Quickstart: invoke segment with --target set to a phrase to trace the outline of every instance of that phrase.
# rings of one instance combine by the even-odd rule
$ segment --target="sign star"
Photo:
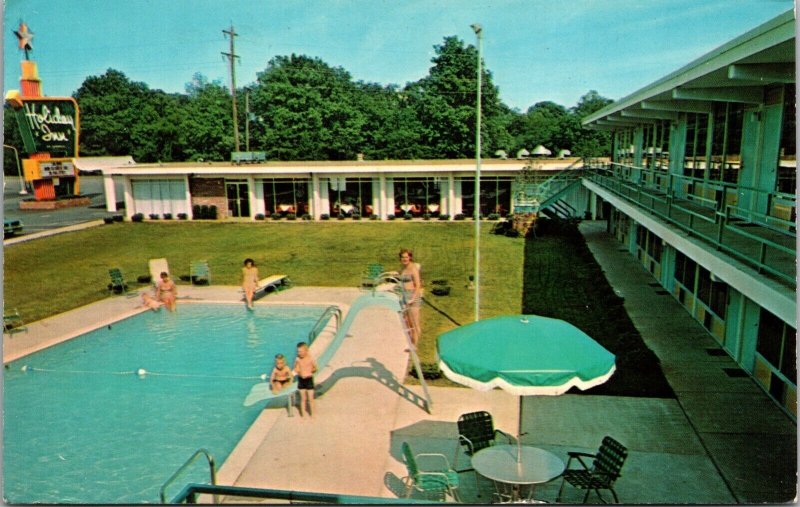
[[[18,39],[19,45],[19,49],[25,50],[27,59],[27,52],[32,49],[31,41],[32,41],[34,34],[29,30],[27,26],[24,22],[20,22],[19,30],[13,32]]]

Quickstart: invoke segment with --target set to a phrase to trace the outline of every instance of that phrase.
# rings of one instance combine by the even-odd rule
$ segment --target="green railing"
[[[184,463],[160,488],[159,495],[161,503],[166,503],[166,488],[171,484],[192,464],[201,456],[205,457],[208,463],[210,471],[210,481],[212,486],[216,484],[216,468],[213,456],[205,449],[199,449],[188,459]],[[218,503],[216,493],[213,498],[214,503]]]
[[[332,305],[327,307],[323,313],[316,322],[309,333],[308,338],[308,344],[312,343],[327,325],[330,319],[335,316],[336,318],[336,330],[342,324],[342,311],[338,306]]]
[[[755,268],[760,273],[768,273],[796,288],[795,270],[796,244],[795,214],[796,200],[794,195],[760,190],[719,181],[711,181],[632,166],[612,163],[601,167],[596,167],[585,173],[585,177],[618,195],[645,208],[650,212],[691,235],[709,242],[720,250]],[[766,212],[753,211],[756,206]]]
[[[340,504],[425,504],[442,503],[437,501],[398,498],[389,498],[322,493],[269,489],[264,489],[230,486],[226,486],[190,483],[169,503],[175,504],[186,503],[195,504],[198,500],[198,495],[210,495],[243,498],[287,501],[293,503]]]

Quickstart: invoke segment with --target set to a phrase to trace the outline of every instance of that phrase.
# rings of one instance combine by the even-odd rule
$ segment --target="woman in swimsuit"
[[[176,307],[177,289],[176,285],[170,278],[168,272],[162,272],[160,275],[161,279],[157,285],[156,298],[160,301],[171,311],[175,311]]]
[[[413,253],[409,250],[404,248],[400,250],[399,256],[401,265],[399,272],[400,283],[402,284],[402,303],[404,307],[404,314],[410,333],[413,347],[416,348],[421,334],[420,314],[422,299],[422,284],[418,264],[413,261]]]
[[[252,258],[248,258],[244,260],[244,266],[242,269],[242,275],[243,279],[242,286],[245,293],[246,302],[249,309],[253,309],[253,299],[255,291],[257,287],[259,276],[258,270]]]

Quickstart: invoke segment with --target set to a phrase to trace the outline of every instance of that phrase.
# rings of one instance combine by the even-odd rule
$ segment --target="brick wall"
[[[222,219],[227,217],[227,199],[226,195],[225,182],[223,178],[198,178],[190,178],[189,183],[190,191],[192,198],[192,206],[198,205],[217,206],[217,219]]]

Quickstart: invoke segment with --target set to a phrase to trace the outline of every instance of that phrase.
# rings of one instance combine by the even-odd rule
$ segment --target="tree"
[[[463,41],[454,36],[445,37],[443,45],[434,46],[436,53],[428,76],[407,86],[405,91],[412,101],[420,122],[424,127],[422,136],[423,150],[428,158],[472,158],[475,154],[477,49],[472,45],[466,46]],[[491,153],[498,149],[509,149],[510,140],[506,128],[509,117],[509,109],[500,102],[498,89],[492,82],[491,73],[482,65],[482,151]]]
[[[561,130],[569,112],[562,106],[549,101],[535,103],[527,112],[514,118],[509,127],[509,133],[514,137],[513,152],[515,153],[523,148],[531,150],[538,145],[543,145],[555,153],[561,149],[568,149],[572,146],[570,140],[563,136]]]
[[[293,55],[273,57],[265,71],[259,73],[251,94],[251,111],[264,119],[262,124],[256,126],[250,136],[256,136],[267,149],[271,157],[283,160],[333,160],[354,159],[363,145],[364,114],[358,107],[357,90],[348,73],[341,68],[332,68],[318,58]]]
[[[575,130],[572,153],[576,156],[586,157],[609,156],[611,152],[611,135],[606,131],[584,128],[580,122],[587,116],[601,109],[614,101],[601,96],[596,90],[591,90],[580,98],[577,104],[570,111],[574,122],[578,123],[572,127]]]
[[[234,143],[231,114],[232,108],[232,99],[227,89],[218,81],[211,82],[202,74],[196,73],[191,82],[186,84],[187,99],[183,109],[183,120],[180,124],[181,134],[181,140],[184,144],[184,151],[188,160],[228,160],[231,152],[234,151]]]

